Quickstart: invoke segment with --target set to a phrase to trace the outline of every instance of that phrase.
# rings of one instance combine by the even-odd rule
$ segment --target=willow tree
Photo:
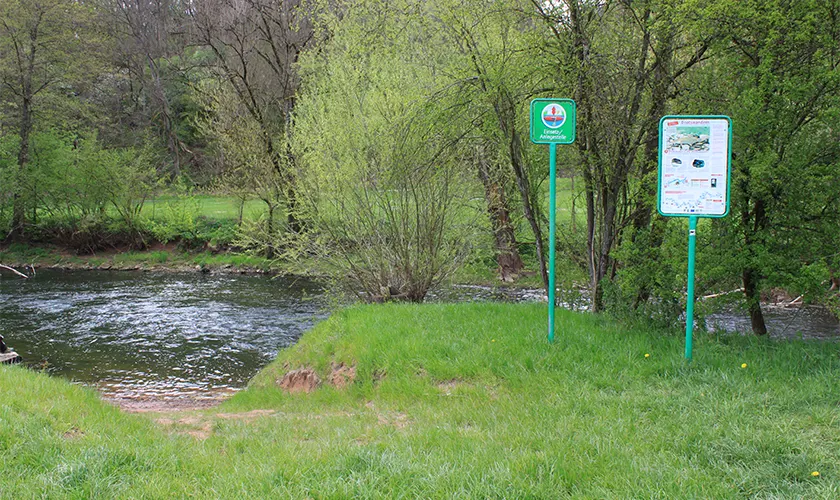
[[[526,13],[533,8],[526,2],[514,0],[483,0],[466,4],[455,1],[439,1],[429,5],[429,22],[439,33],[439,50],[446,54],[441,70],[449,79],[446,88],[451,107],[454,112],[468,117],[473,128],[469,141],[475,145],[478,171],[485,188],[485,197],[492,222],[501,277],[519,273],[523,266],[518,252],[516,234],[510,220],[514,203],[518,202],[530,233],[523,238],[533,238],[539,271],[544,285],[548,284],[547,254],[541,184],[548,172],[543,162],[532,162],[531,145],[527,139],[528,123],[528,101],[545,90],[546,77],[540,74],[535,62],[533,17]]]
[[[364,300],[397,300],[422,301],[429,290],[450,274],[465,256],[472,237],[472,207],[469,203],[478,181],[460,162],[472,154],[462,147],[461,138],[471,130],[468,121],[451,116],[443,103],[433,97],[448,78],[435,70],[438,64],[428,64],[435,53],[425,50],[438,35],[421,21],[410,23],[394,22],[395,12],[413,12],[420,4],[405,2],[386,5],[373,1],[358,3],[331,27],[332,38],[319,49],[302,57],[303,90],[296,111],[296,151],[301,161],[298,177],[302,189],[311,238],[310,247],[344,287]]]

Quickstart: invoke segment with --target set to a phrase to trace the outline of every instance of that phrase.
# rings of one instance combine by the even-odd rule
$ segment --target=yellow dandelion
[[[741,366],[742,369],[748,368],[746,367],[748,366],[747,363],[743,363]]]
[[[647,358],[651,357],[650,356],[650,355],[649,353],[645,353],[644,357]]]
[[[496,342],[496,339],[492,339],[491,342]]]
[[[820,475],[821,474],[817,471],[814,471],[810,474],[814,477],[819,477]]]

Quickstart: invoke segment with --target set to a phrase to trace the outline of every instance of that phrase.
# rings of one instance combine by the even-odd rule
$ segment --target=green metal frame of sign
[[[531,141],[537,144],[549,144],[549,150],[549,248],[548,291],[548,341],[552,343],[554,339],[555,297],[555,251],[556,217],[556,144],[573,144],[576,134],[576,103],[570,99],[539,98],[531,101],[530,108],[530,135]],[[555,104],[562,109],[564,118],[562,125],[555,127],[547,126],[542,116],[545,109],[551,104]]]
[[[530,138],[533,143],[538,144],[570,144],[574,143],[576,136],[576,103],[570,99],[540,98],[531,101],[530,106]],[[556,127],[552,127],[546,124],[542,116],[543,111],[553,104],[563,111],[565,119],[562,124]]]
[[[694,296],[696,232],[698,219],[702,217],[709,218],[721,218],[728,215],[730,206],[731,166],[732,144],[732,121],[728,116],[720,115],[668,115],[661,119],[659,125],[659,143],[657,189],[657,210],[662,216],[671,217],[688,217],[689,226],[688,241],[688,253],[686,323],[685,357],[690,363],[693,355]],[[728,122],[728,137],[726,175],[726,206],[724,214],[680,214],[662,213],[661,208],[661,182],[663,170],[662,160],[663,140],[663,123],[667,120],[676,120],[684,120],[699,119],[704,120],[723,119]]]

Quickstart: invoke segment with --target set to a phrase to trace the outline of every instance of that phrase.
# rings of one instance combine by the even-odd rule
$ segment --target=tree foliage
[[[419,299],[463,260],[480,259],[475,248],[490,249],[502,280],[536,271],[547,282],[545,186],[548,175],[545,149],[528,142],[528,103],[534,97],[573,97],[577,103],[577,142],[558,151],[563,173],[577,187],[587,222],[580,231],[573,216],[557,243],[570,267],[585,275],[592,307],[674,319],[685,304],[685,221],[660,217],[655,210],[658,121],[665,114],[725,114],[735,123],[731,216],[700,223],[699,293],[742,289],[756,334],[766,331],[759,302],[763,293],[777,286],[815,302],[834,303],[840,286],[838,160],[840,145],[840,1],[710,0],[482,0],[467,4],[455,1],[179,0],[4,0],[0,8],[0,230],[12,238],[37,239],[52,231],[96,248],[95,238],[117,224],[139,244],[171,230],[142,228],[141,202],[161,185],[211,188],[262,201],[264,216],[254,225],[239,221],[239,247],[286,259],[307,252],[333,264],[336,276],[362,297]]]

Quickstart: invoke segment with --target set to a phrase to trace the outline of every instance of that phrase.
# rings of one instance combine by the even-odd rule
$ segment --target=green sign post
[[[572,99],[541,98],[530,101],[530,139],[535,144],[549,144],[549,164],[550,168],[549,181],[549,244],[548,283],[548,340],[553,343],[554,337],[555,291],[555,244],[556,222],[556,144],[571,144],[575,141],[576,127],[576,105]]]
[[[694,307],[695,251],[697,223],[699,217],[718,218],[726,216],[729,211],[730,173],[732,132],[731,119],[726,116],[665,116],[659,122],[659,148],[657,206],[659,213],[664,216],[688,217],[688,260],[685,357],[689,362],[692,358]]]

